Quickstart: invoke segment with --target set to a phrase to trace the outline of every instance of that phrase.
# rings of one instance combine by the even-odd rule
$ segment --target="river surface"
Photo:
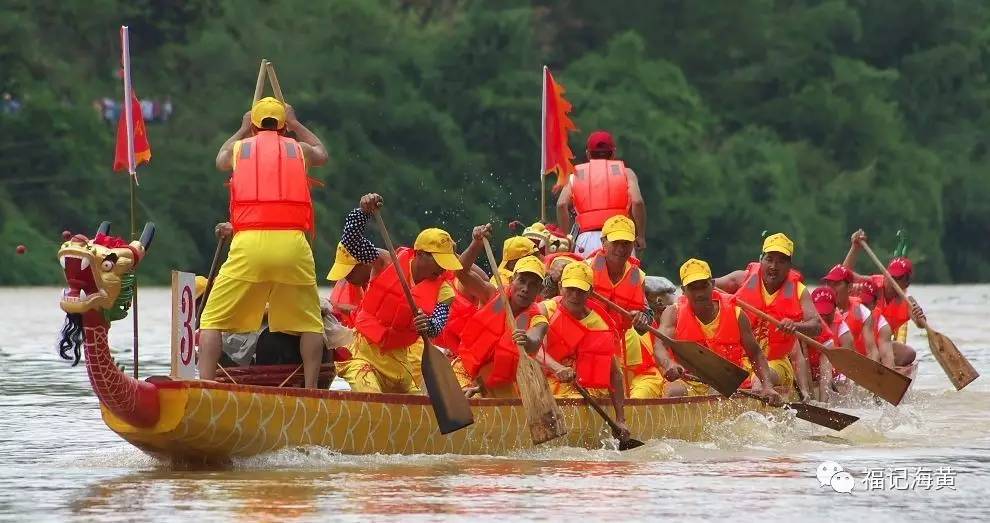
[[[952,338],[984,377],[956,393],[928,351],[924,335],[913,329],[909,342],[919,350],[921,366],[912,390],[900,407],[865,405],[842,409],[863,418],[839,434],[788,418],[770,419],[749,412],[731,422],[708,427],[709,442],[653,441],[634,451],[559,449],[532,451],[507,457],[413,456],[344,456],[319,448],[290,449],[236,462],[228,469],[176,470],[156,461],[119,439],[103,423],[83,365],[73,368],[59,358],[54,345],[64,316],[56,305],[60,291],[53,288],[0,288],[0,458],[0,520],[197,521],[229,520],[262,521],[427,521],[445,519],[485,521],[547,520],[593,521],[702,520],[765,521],[903,521],[911,519],[946,521],[990,521],[990,331],[990,286],[921,286],[913,288],[934,326]],[[169,373],[168,289],[140,290],[141,376]],[[851,494],[820,485],[815,472],[823,461],[836,461],[853,479]],[[131,319],[114,324],[110,339],[118,360],[130,371]]]

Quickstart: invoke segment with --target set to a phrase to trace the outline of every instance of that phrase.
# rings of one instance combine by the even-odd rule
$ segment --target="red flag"
[[[135,167],[151,160],[151,150],[147,135],[139,100],[133,93],[131,98],[132,112],[131,110],[134,134],[134,151]],[[127,137],[125,112],[122,106],[118,124],[113,171],[127,170],[128,164]]]
[[[565,91],[562,85],[556,83],[548,68],[544,68],[545,76],[544,80],[545,88],[544,92],[543,109],[545,117],[543,133],[544,133],[542,157],[544,174],[556,172],[557,180],[553,191],[558,191],[566,183],[568,176],[574,172],[574,166],[572,162],[574,156],[568,144],[568,133],[577,129],[568,115],[573,107],[563,96]]]

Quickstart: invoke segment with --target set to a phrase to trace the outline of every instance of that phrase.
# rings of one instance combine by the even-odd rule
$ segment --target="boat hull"
[[[157,380],[163,413],[157,425],[149,428],[134,427],[114,416],[108,409],[102,408],[104,422],[122,438],[155,457],[186,461],[218,461],[264,453],[282,448],[315,445],[345,454],[457,454],[500,455],[533,447],[519,399],[471,399],[475,424],[446,436],[440,434],[427,396],[392,394],[370,394],[336,391],[225,384],[212,382]],[[746,411],[765,411],[768,407],[750,398],[700,397],[626,401],[626,422],[637,439],[676,438],[686,440],[704,439],[707,424],[733,418]],[[601,419],[581,400],[559,399],[569,433],[542,446],[568,446],[595,449],[604,447],[610,439]]]

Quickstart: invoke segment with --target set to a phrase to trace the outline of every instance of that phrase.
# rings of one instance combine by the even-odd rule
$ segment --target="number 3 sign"
[[[178,379],[194,379],[198,378],[197,365],[198,361],[195,344],[196,313],[195,292],[195,275],[191,273],[172,271],[171,360],[171,377]]]

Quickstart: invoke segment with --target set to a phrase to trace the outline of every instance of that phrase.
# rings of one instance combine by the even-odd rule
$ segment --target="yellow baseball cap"
[[[282,129],[285,125],[286,117],[284,104],[273,97],[265,97],[256,102],[253,106],[251,112],[251,118],[252,124],[256,127],[261,128],[263,120],[267,118],[275,118],[278,122],[277,129]]]
[[[439,266],[446,270],[461,270],[462,266],[458,258],[454,253],[454,242],[448,232],[438,228],[429,228],[422,231],[417,237],[414,244],[414,249],[417,251],[427,252],[431,254]]]
[[[764,241],[762,251],[763,253],[774,252],[779,252],[789,257],[793,256],[794,248],[794,242],[782,233],[776,233],[767,237]]]
[[[629,218],[623,215],[616,215],[605,221],[602,230],[602,235],[609,241],[619,241],[623,240],[630,241],[635,241],[635,226],[633,221]]]
[[[502,261],[503,266],[507,261],[517,260],[530,255],[536,254],[538,250],[532,240],[523,236],[514,236],[505,240],[503,244]]]
[[[546,277],[546,269],[543,262],[534,256],[528,256],[518,260],[514,268],[513,275],[525,272],[531,273],[537,275],[542,279]]]
[[[712,274],[708,263],[702,260],[691,258],[682,264],[680,268],[679,273],[682,283],[685,286],[697,281],[712,278]]]
[[[208,279],[205,277],[198,274],[195,278],[195,298],[199,298],[204,293],[208,283]]]
[[[564,267],[561,277],[561,286],[576,288],[586,291],[590,290],[593,282],[593,271],[588,263],[575,261],[570,263]]]
[[[327,281],[337,281],[346,277],[360,262],[350,254],[350,252],[339,242],[336,249],[334,263],[326,277]]]

